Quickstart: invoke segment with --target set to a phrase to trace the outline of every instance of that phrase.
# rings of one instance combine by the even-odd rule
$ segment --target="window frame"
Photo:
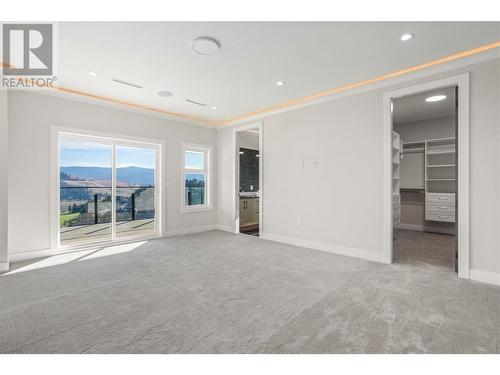
[[[51,159],[51,250],[53,254],[64,253],[83,249],[127,243],[148,239],[161,238],[165,232],[165,224],[163,218],[165,212],[163,187],[164,165],[163,159],[165,142],[129,136],[90,131],[71,128],[52,126]],[[98,241],[79,244],[65,245],[61,244],[59,219],[60,209],[60,147],[62,139],[70,139],[81,140],[111,145],[112,149],[112,196],[116,196],[115,168],[116,146],[155,149],[155,228],[154,232],[143,235],[118,237],[112,224],[112,237],[108,240]],[[112,216],[116,216],[115,207],[116,203],[112,198]]]
[[[183,142],[181,150],[181,204],[181,213],[188,213],[208,211],[212,211],[211,192],[211,186],[212,146],[208,145],[202,145]],[[185,176],[187,173],[198,174],[205,174],[205,203],[191,206],[187,205],[185,199]],[[204,169],[191,169],[186,167],[186,151],[203,152],[204,154]]]

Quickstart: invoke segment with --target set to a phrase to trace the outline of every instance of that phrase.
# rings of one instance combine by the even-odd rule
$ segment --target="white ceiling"
[[[448,88],[439,89],[411,95],[400,98],[394,100],[393,105],[393,121],[395,124],[411,122],[451,116],[455,114],[455,87],[446,87]],[[435,95],[446,95],[446,99],[436,102],[426,102],[425,99]]]
[[[225,120],[286,101],[377,76],[500,40],[500,23],[414,22],[233,22],[166,22],[156,23],[132,22],[126,23],[107,22],[103,23],[60,23],[58,27],[58,85],[84,92],[216,121]],[[216,55],[205,56],[194,53],[191,48],[191,40],[201,36],[211,36],[220,41],[222,48]],[[89,70],[145,86],[140,89],[123,86],[101,77],[90,77]],[[400,42],[400,36],[406,32],[414,33],[415,37],[407,43]],[[157,92],[162,90],[172,91],[174,95],[168,98],[158,96]],[[205,103],[208,107],[199,107],[186,102],[186,98]],[[287,84],[281,87],[274,85],[279,79]]]

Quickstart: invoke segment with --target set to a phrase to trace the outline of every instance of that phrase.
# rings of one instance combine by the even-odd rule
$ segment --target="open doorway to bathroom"
[[[458,120],[458,87],[454,85],[394,98],[392,102],[393,128],[393,142],[392,146],[393,166],[392,180],[393,184],[393,260],[397,263],[425,264],[451,272],[458,272],[457,220],[458,204],[457,196],[458,156],[457,138]]]
[[[237,183],[238,191],[237,195],[238,203],[239,219],[238,224],[239,232],[246,235],[259,236],[261,228],[260,218],[261,180],[261,172],[260,127],[255,127],[242,130],[236,132],[237,158]]]

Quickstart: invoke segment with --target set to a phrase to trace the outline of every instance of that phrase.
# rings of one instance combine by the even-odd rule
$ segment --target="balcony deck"
[[[66,227],[62,227],[60,231],[61,245],[74,245],[83,244],[88,242],[105,241],[111,239],[111,223],[100,223],[98,224]],[[122,238],[130,236],[137,236],[150,234],[154,232],[155,228],[155,219],[142,219],[140,220],[118,222],[116,226],[116,234],[117,238]]]

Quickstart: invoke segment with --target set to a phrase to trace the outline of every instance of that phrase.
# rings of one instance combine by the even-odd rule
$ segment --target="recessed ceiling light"
[[[284,86],[285,84],[285,82],[280,80],[281,81],[277,81],[276,84],[278,86]]]
[[[174,94],[172,92],[166,91],[159,91],[158,94],[159,96],[164,97],[170,97]]]
[[[414,34],[410,33],[406,33],[401,36],[401,41],[407,41],[413,38]]]
[[[425,99],[426,102],[434,102],[441,101],[447,98],[447,96],[445,95],[434,95],[436,96],[432,96]]]
[[[94,76],[94,77],[98,75],[95,71],[91,71],[88,73],[90,76]]]
[[[211,107],[212,110],[216,110],[218,108],[215,106],[211,106]]]
[[[210,55],[215,53],[219,51],[220,47],[220,43],[216,40],[212,38],[208,37],[200,37],[195,39],[192,43],[192,49],[197,53],[203,55]]]

